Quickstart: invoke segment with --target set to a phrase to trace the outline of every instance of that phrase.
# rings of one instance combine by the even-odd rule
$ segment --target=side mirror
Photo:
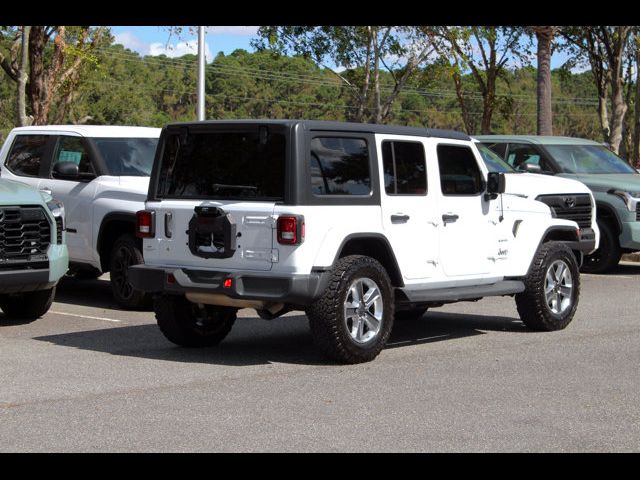
[[[499,194],[504,193],[506,188],[506,178],[504,173],[496,172],[488,172],[486,192],[492,196]]]
[[[538,165],[534,164],[524,163],[525,164],[521,164],[518,168],[518,170],[523,171],[529,173],[542,173],[542,168]]]
[[[79,167],[76,163],[68,161],[63,161],[55,163],[53,170],[54,176],[68,178],[75,178],[79,177]]]

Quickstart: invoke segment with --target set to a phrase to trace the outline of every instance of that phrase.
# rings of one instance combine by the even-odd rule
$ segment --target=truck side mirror
[[[53,168],[53,173],[55,177],[68,178],[77,178],[79,175],[79,167],[76,163],[68,161],[62,161],[56,163]]]
[[[542,173],[542,169],[540,165],[533,164],[527,163],[525,163],[518,166],[517,170],[522,171],[529,173],[538,173],[538,174]]]
[[[487,188],[486,190],[488,194],[493,195],[504,193],[506,188],[506,178],[504,173],[496,172],[489,172],[487,179]]]

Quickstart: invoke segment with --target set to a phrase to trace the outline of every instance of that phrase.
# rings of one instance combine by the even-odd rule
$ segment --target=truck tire
[[[622,256],[622,252],[613,229],[609,223],[603,220],[598,220],[597,222],[600,233],[600,241],[598,249],[590,255],[585,256],[581,270],[583,273],[592,273],[597,274],[604,273],[610,270],[618,264]]]
[[[328,286],[320,297],[306,310],[314,343],[326,356],[343,363],[353,364],[371,361],[377,356],[387,343],[394,322],[394,294],[390,279],[384,267],[373,258],[360,255],[352,255],[340,259],[333,268]]]
[[[209,305],[200,305],[190,302],[184,296],[171,295],[155,296],[154,303],[154,311],[159,328],[168,340],[178,345],[186,347],[210,347],[218,344],[229,334],[236,319],[237,309],[233,308]]]
[[[129,310],[139,310],[151,307],[151,299],[150,295],[138,290],[134,289],[129,280],[128,273],[128,267],[144,263],[143,256],[133,236],[129,234],[124,234],[117,238],[111,251],[109,260],[111,285],[114,298],[118,305],[123,308]]]
[[[525,279],[525,291],[515,295],[517,309],[524,324],[530,329],[540,331],[550,331],[564,329],[572,320],[578,304],[580,287],[580,282],[578,264],[571,250],[565,245],[559,242],[549,242],[542,245],[537,252],[528,275]]]
[[[26,320],[35,320],[45,314],[49,309],[55,296],[56,287],[50,289],[14,294],[8,294],[0,296],[0,307],[8,318]]]

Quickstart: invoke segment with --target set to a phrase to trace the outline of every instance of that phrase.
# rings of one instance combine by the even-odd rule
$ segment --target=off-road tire
[[[394,291],[389,277],[383,266],[373,258],[360,255],[350,255],[338,260],[331,273],[328,285],[320,298],[315,301],[306,311],[314,344],[328,357],[342,363],[352,364],[370,361],[377,356],[387,343],[394,322]],[[378,288],[381,300],[381,317],[377,333],[368,341],[360,344],[352,338],[345,313],[345,306],[350,294],[349,288],[359,281],[374,282]],[[376,304],[374,311],[379,308]]]
[[[8,318],[23,320],[35,320],[45,314],[49,310],[55,296],[56,287],[48,289],[22,293],[0,295],[0,307]]]
[[[172,295],[163,295],[154,297],[154,311],[159,328],[168,340],[178,345],[186,347],[211,347],[220,343],[230,332],[236,319],[237,309],[229,307],[206,305],[200,306],[187,300],[184,296]]]
[[[426,307],[419,307],[421,308],[416,308],[408,310],[396,311],[395,314],[395,321],[412,321],[420,319],[429,309]]]
[[[143,254],[139,248],[135,238],[129,234],[124,234],[117,238],[112,248],[109,260],[111,285],[114,299],[119,306],[128,310],[140,310],[149,308],[151,305],[151,296],[144,292],[134,289],[130,282],[128,275],[128,268],[133,265],[144,264]]]
[[[580,282],[578,265],[572,251],[565,245],[559,242],[549,242],[542,245],[536,254],[524,283],[526,288],[524,292],[516,294],[515,298],[518,312],[522,321],[528,328],[538,331],[550,331],[564,329],[572,320],[578,304],[580,287]],[[570,304],[566,308],[566,310],[554,313],[548,303],[545,288],[547,284],[547,274],[556,262],[564,264],[568,270],[571,280],[570,293],[565,297],[570,299]]]
[[[598,274],[605,273],[615,267],[619,262],[622,256],[622,252],[613,228],[607,221],[601,220],[597,220],[598,226],[600,233],[600,240],[598,249],[590,255],[585,256],[581,269],[582,272]]]

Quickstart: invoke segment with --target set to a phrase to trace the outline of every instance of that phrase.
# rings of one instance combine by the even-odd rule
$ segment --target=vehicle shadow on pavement
[[[610,271],[602,275],[606,276],[607,274],[620,275],[640,275],[640,263],[625,262],[619,264]]]
[[[63,277],[58,284],[56,291],[55,302],[60,303],[107,309],[123,310],[115,301],[113,297],[110,281],[104,278],[100,278],[93,280],[79,280],[72,277]],[[151,307],[148,307],[145,311],[151,311]]]
[[[394,322],[394,328],[386,348],[395,348],[410,345],[416,345],[454,339],[482,334],[486,331],[525,332],[529,331],[518,318],[500,317],[485,315],[475,315],[430,311],[423,317],[413,320],[403,320]]]
[[[316,365],[335,365],[314,348],[305,315],[289,315],[272,321],[267,321],[254,317],[239,317],[228,337],[219,346],[200,349],[184,348],[171,344],[162,334],[156,324],[135,325],[37,337],[34,339],[68,347],[106,353],[113,355],[186,363],[216,364],[230,366],[246,366],[277,363]],[[511,318],[431,312],[419,320],[396,322],[387,347],[392,348],[436,342],[483,334],[483,330],[514,331],[525,331],[519,322]]]

